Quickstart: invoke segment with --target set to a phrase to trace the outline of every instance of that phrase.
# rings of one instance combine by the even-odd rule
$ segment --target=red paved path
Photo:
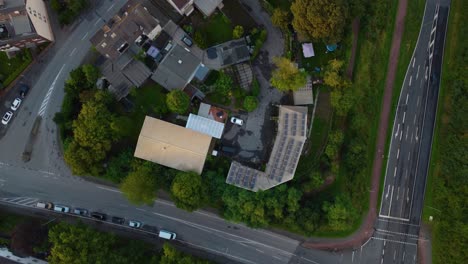
[[[398,6],[389,60],[384,93],[378,131],[378,135],[373,164],[370,198],[369,210],[364,221],[359,230],[349,237],[341,239],[321,239],[316,242],[312,241],[306,241],[301,245],[308,248],[325,249],[332,249],[355,248],[361,245],[370,238],[373,232],[373,227],[377,214],[377,205],[379,190],[379,185],[383,162],[382,156],[382,152],[385,148],[389,119],[391,108],[392,95],[397,67],[401,41],[404,30],[404,22],[406,14],[408,0],[400,0]]]

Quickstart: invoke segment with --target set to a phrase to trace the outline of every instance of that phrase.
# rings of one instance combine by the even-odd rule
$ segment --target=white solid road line
[[[119,193],[123,193],[120,191],[115,189],[99,186],[97,186],[97,188],[109,191]]]

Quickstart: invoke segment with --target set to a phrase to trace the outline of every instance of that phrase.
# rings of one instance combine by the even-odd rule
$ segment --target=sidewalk
[[[369,210],[361,227],[352,235],[347,238],[339,239],[326,239],[312,238],[302,244],[305,247],[319,249],[334,249],[355,248],[359,246],[369,239],[373,233],[373,227],[377,214],[377,205],[379,190],[379,185],[383,162],[381,150],[385,149],[385,145],[387,136],[391,106],[392,96],[402,37],[404,30],[404,25],[407,9],[408,0],[400,0],[398,4],[398,8],[396,16],[395,26],[392,39],[392,43],[390,52],[382,105],[378,130],[378,134],[374,157],[372,173]]]

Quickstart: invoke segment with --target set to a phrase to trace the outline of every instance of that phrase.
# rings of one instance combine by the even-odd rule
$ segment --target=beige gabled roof
[[[182,171],[193,171],[201,174],[211,141],[211,137],[207,135],[176,125],[154,118],[146,116],[138,141],[134,156],[143,159]]]

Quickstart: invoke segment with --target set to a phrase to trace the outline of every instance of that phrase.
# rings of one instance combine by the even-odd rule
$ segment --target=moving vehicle
[[[138,221],[132,220],[130,220],[128,224],[130,227],[135,228],[140,228],[142,225],[142,223]]]
[[[54,207],[52,203],[48,202],[38,202],[36,205],[37,208],[52,210]]]
[[[54,207],[54,211],[59,212],[65,213],[69,213],[70,212],[70,208],[66,206],[62,205],[55,205]]]
[[[16,98],[12,103],[11,108],[11,110],[16,111],[19,107],[21,104],[22,100],[20,98]]]
[[[91,217],[95,218],[99,220],[105,221],[107,219],[107,215],[103,213],[97,212],[91,212]]]
[[[242,126],[244,122],[244,121],[240,119],[235,117],[231,117],[231,123],[236,124],[240,126]]]
[[[73,210],[73,214],[84,216],[87,216],[88,214],[88,210],[80,208],[76,208]]]
[[[163,230],[160,230],[159,233],[159,237],[164,239],[171,240],[175,239],[176,238],[176,234],[172,232]]]
[[[112,223],[119,224],[124,224],[125,220],[124,218],[113,216],[111,219]]]
[[[7,125],[11,119],[13,115],[13,112],[9,111],[7,112],[6,112],[2,118],[2,123],[3,125]]]
[[[25,97],[27,94],[29,90],[29,86],[28,86],[25,84],[20,84],[20,89],[19,93],[21,97],[21,98],[25,98]]]

